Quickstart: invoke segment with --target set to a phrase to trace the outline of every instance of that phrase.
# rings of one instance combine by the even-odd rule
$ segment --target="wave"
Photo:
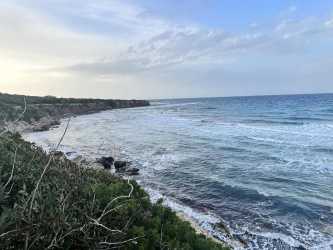
[[[179,107],[177,106],[181,107],[183,106],[196,105],[200,103],[197,102],[187,102],[183,103],[161,103],[159,104],[161,105],[156,105],[156,107],[158,106],[159,108],[162,107]]]
[[[257,141],[260,141],[272,143],[285,144],[286,142],[286,141],[274,139],[268,138],[268,137],[266,138],[254,136],[242,136],[241,138]]]
[[[193,200],[190,201],[191,205],[184,203],[177,199],[166,196],[161,192],[146,186],[145,189],[149,194],[153,202],[155,202],[162,197],[163,201],[162,203],[178,213],[180,213],[192,221],[204,231],[216,238],[227,243],[235,249],[253,250],[256,249],[291,249],[289,250],[305,249],[309,247],[309,244],[313,246],[319,245],[324,249],[330,249],[332,240],[331,240],[320,232],[309,229],[307,235],[300,234],[299,229],[297,229],[297,225],[292,224],[288,225],[286,224],[274,225],[278,228],[283,228],[283,232],[278,232],[262,231],[262,228],[258,231],[247,227],[236,228],[228,223],[220,216],[210,211],[199,211],[195,206],[199,207],[198,205],[192,204]],[[217,225],[222,222],[228,229],[232,236],[226,234],[225,230]],[[265,218],[266,224],[277,222],[271,221],[267,218]],[[263,197],[260,193],[257,195]],[[256,220],[253,216],[252,220]],[[314,246],[312,249],[317,249]]]
[[[329,125],[325,124],[324,126],[319,126],[315,125],[315,127],[313,126],[305,127],[304,125],[304,129],[296,131],[297,130],[283,130],[282,128],[274,129],[266,127],[252,126],[245,124],[240,123],[234,125],[237,126],[247,129],[255,130],[264,131],[282,134],[289,134],[301,136],[309,136],[313,137],[313,136],[329,138],[333,138],[333,135],[325,133],[319,133],[317,132],[322,132],[322,128],[327,128],[331,131],[333,127],[333,125]],[[316,132],[314,133],[310,133],[315,130]]]
[[[290,120],[299,121],[328,121],[330,120],[322,118],[310,117],[289,117],[286,119]]]
[[[169,103],[157,101],[150,101],[151,106],[157,106],[166,105]]]
[[[265,124],[282,125],[304,125],[304,123],[303,122],[289,121],[278,121],[263,119],[247,119],[242,121],[245,123],[254,124]]]
[[[321,153],[333,154],[333,148],[326,147],[312,146],[310,147],[309,147],[312,151],[316,152]]]
[[[217,110],[217,108],[215,107],[202,107],[204,108],[200,108],[200,110]]]
[[[331,113],[333,113],[333,108],[329,108],[325,109],[323,109],[320,111]]]
[[[232,152],[236,153],[240,153],[249,152],[248,150],[241,148],[237,147],[225,146],[221,146],[217,148],[219,149],[219,150]]]

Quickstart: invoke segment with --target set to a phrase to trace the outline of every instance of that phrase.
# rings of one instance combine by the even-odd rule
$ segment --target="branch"
[[[130,198],[134,190],[134,188],[132,184],[130,183],[130,179],[128,176],[128,185],[130,185],[131,189],[128,195],[124,196],[119,196],[115,198],[108,203],[104,209],[102,215],[96,220],[99,221],[105,216],[105,215],[109,213],[112,209],[111,210],[107,210],[112,204],[114,202],[120,199],[125,198]]]
[[[111,246],[116,245],[121,245],[126,243],[131,242],[140,238],[142,238],[145,236],[139,236],[141,237],[137,237],[130,239],[120,242],[100,242],[99,244],[103,245],[107,245]]]
[[[19,230],[13,230],[9,231],[0,235],[0,238],[6,236],[6,235],[17,231]]]
[[[119,233],[123,234],[125,233],[120,230],[115,229],[111,229],[102,224],[97,220],[89,217],[87,216],[89,219],[93,221],[93,223],[91,223],[91,224],[102,227],[103,228],[112,233]]]
[[[11,174],[7,182],[4,186],[4,189],[8,186],[11,181],[12,180],[15,167],[17,152],[18,148],[16,146],[14,157],[12,168]]]
[[[24,95],[24,110],[23,111],[19,116],[14,122],[15,123],[16,123],[20,120],[21,120],[25,113],[26,113],[27,107],[26,97]]]
[[[39,179],[33,192],[31,201],[29,211],[29,219],[31,216],[32,209],[33,205],[33,201],[34,202],[37,191],[42,180],[54,157],[54,151],[50,156],[48,161],[44,168],[42,173]],[[71,119],[69,118],[65,129],[57,145],[55,150],[59,150],[58,149],[63,140],[68,129],[69,125]]]

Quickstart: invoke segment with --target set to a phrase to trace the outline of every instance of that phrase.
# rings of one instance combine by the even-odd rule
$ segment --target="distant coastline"
[[[0,127],[7,127],[11,130],[20,132],[35,131],[44,131],[53,126],[59,125],[60,119],[71,116],[89,114],[107,110],[126,108],[131,108],[149,106],[151,102],[144,100],[129,100],[107,99],[88,99],[62,98],[58,98],[51,96],[41,97],[33,96],[13,95],[0,93]],[[17,119],[23,112],[24,114],[21,119]]]

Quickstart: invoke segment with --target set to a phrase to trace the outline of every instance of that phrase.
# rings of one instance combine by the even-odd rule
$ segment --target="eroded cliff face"
[[[59,124],[59,120],[62,118],[75,115],[83,115],[108,110],[123,108],[131,108],[149,106],[150,102],[143,100],[121,100],[85,99],[76,99],[72,98],[68,99],[64,98],[46,97],[25,97],[26,103],[26,110],[24,113],[25,106],[23,101],[24,97],[20,96],[4,94],[0,94],[0,128],[8,128],[9,130],[21,132],[24,131],[40,131],[49,129],[52,126]]]
[[[141,107],[150,105],[148,101],[142,100],[111,100],[109,101],[100,102],[78,103],[73,103],[37,104],[28,105],[28,108],[35,110],[39,112],[45,113],[46,116],[50,116],[59,118],[65,115],[80,115],[92,113],[107,110],[123,108],[130,108]]]
[[[35,109],[37,111],[45,114],[39,119],[34,119],[29,122],[29,126],[23,130],[42,131],[47,130],[51,127],[59,124],[59,120],[62,118],[75,115],[81,115],[94,113],[102,111],[115,109],[126,108],[131,108],[147,106],[151,104],[147,101],[143,100],[111,100],[102,102],[76,103],[54,104],[35,104],[30,106],[31,109]]]

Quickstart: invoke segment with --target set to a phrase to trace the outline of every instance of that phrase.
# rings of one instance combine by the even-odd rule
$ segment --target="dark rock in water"
[[[52,119],[48,118],[43,118],[45,119],[41,119],[38,123],[37,122],[33,128],[33,131],[36,132],[46,131],[52,128],[53,127],[61,125],[59,124],[61,123],[57,120]]]
[[[33,132],[41,132],[46,131],[50,129],[50,126],[48,125],[41,125],[33,128]]]
[[[234,239],[238,240],[244,247],[247,247],[248,246],[246,241],[244,240],[246,239],[242,239],[244,238],[240,235],[235,234],[234,237]]]
[[[141,171],[137,168],[129,168],[131,169],[127,169],[125,172],[126,174],[131,175],[139,175],[139,171]]]
[[[220,223],[215,224],[215,228],[216,227],[224,232],[226,235],[227,236],[230,238],[232,238],[232,235],[229,229],[223,221],[218,222]]]
[[[123,161],[116,161],[115,160],[114,165],[116,169],[117,170],[127,167],[129,164],[129,162]]]
[[[76,153],[75,151],[69,151],[71,152],[66,152],[66,156],[70,156]]]
[[[97,159],[97,162],[101,164],[106,169],[111,169],[112,166],[114,162],[114,158],[112,157],[103,157],[99,159]]]
[[[63,157],[64,155],[64,153],[60,151],[52,151],[49,153],[53,155],[53,156],[58,158],[59,157]]]

